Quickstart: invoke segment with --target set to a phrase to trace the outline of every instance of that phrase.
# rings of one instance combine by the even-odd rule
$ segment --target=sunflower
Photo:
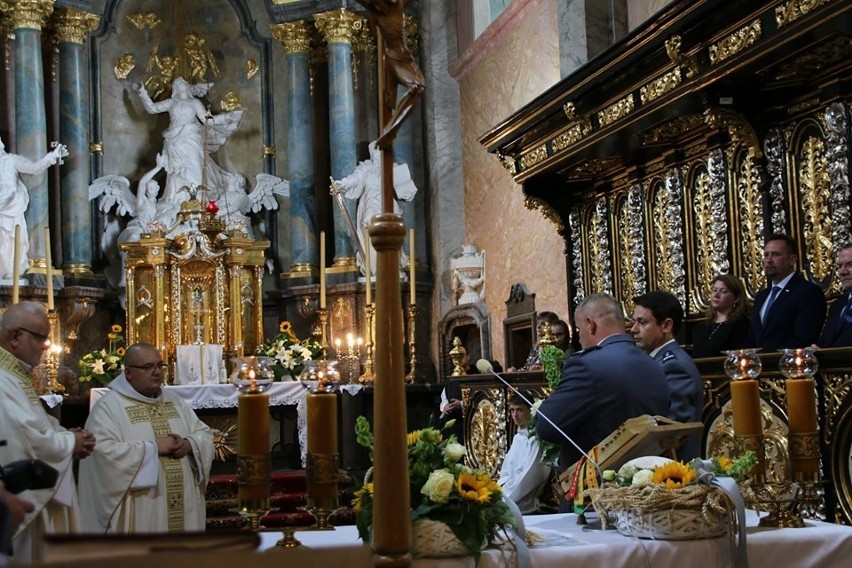
[[[726,456],[721,456],[715,459],[715,460],[720,471],[724,473],[728,472],[733,463],[731,459]]]
[[[119,347],[116,349],[116,353],[119,357],[123,357],[125,354],[125,348],[123,347]]]
[[[354,510],[359,511],[363,508],[365,497],[372,497],[373,493],[373,483],[366,483],[358,490],[354,494],[354,498],[352,504]]]
[[[500,494],[500,488],[491,478],[486,475],[477,475],[469,473],[461,473],[457,479],[455,485],[457,491],[464,500],[486,503],[491,499],[492,494]]]
[[[652,483],[662,485],[670,489],[675,489],[684,487],[694,481],[696,477],[696,471],[688,465],[681,462],[670,462],[664,465],[656,467],[653,472]]]
[[[407,446],[413,446],[419,441],[420,437],[420,431],[416,430],[407,434]]]
[[[121,326],[117,324],[113,324],[111,328],[111,331],[115,333],[119,333],[122,331],[122,327]]]

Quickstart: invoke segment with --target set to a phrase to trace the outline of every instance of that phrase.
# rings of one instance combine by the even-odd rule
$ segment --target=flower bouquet
[[[614,519],[616,527],[622,534],[644,538],[676,540],[710,538],[723,535],[733,523],[729,495],[717,486],[702,482],[703,478],[712,479],[715,475],[733,477],[735,481],[743,480],[756,462],[754,454],[749,452],[736,461],[723,457],[711,459],[709,471],[700,459],[687,464],[658,457],[645,457],[632,460],[617,471],[609,470],[603,472],[604,487],[590,490],[593,506],[600,516],[604,527]]]
[[[88,382],[94,380],[103,385],[107,385],[121,373],[123,368],[123,357],[125,352],[123,335],[121,335],[122,329],[121,325],[114,324],[107,336],[108,342],[108,347],[103,349],[93,351],[83,356],[78,362],[79,382]]]
[[[458,443],[454,435],[445,438],[441,430],[429,427],[408,434],[408,455],[413,528],[413,554],[417,557],[454,556],[471,554],[478,560],[482,548],[496,539],[507,528],[514,525],[514,516],[502,497],[501,488],[487,473],[464,466],[460,461],[466,452],[464,446]],[[373,494],[373,483],[367,481],[355,494],[356,523],[360,538],[369,543],[372,536]],[[358,443],[372,450],[373,438],[369,423],[362,415],[356,422],[356,434]],[[453,426],[451,421],[443,429]]]
[[[543,344],[540,349],[540,355],[543,373],[550,393],[557,387],[561,379],[561,374],[566,355],[564,351],[550,344]],[[548,465],[556,466],[561,448],[560,444],[550,442],[539,437],[535,428],[536,414],[544,399],[536,398],[532,405],[530,415],[526,423],[527,429],[531,438],[535,438],[541,450],[541,462]]]
[[[321,357],[323,350],[319,343],[311,339],[299,340],[293,331],[290,321],[282,321],[279,327],[279,333],[272,338],[267,340],[255,350],[255,355],[271,357],[275,360],[270,366],[274,372],[276,380],[280,380],[286,375],[294,379],[301,374],[307,362]]]

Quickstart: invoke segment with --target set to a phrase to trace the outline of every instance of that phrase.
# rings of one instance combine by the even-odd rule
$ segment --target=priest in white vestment
[[[503,489],[503,495],[516,503],[523,514],[534,513],[540,505],[538,497],[551,473],[550,467],[541,461],[542,453],[537,439],[530,436],[527,425],[530,415],[530,408],[522,398],[516,394],[510,400],[508,405],[510,414],[517,427],[517,431],[502,464],[498,482]]]
[[[44,306],[33,302],[21,302],[9,307],[0,318],[0,437],[6,444],[0,447],[0,463],[5,464],[27,459],[39,459],[58,470],[59,476],[56,485],[51,488],[23,491],[19,497],[34,504],[34,510],[27,514],[14,534],[12,564],[28,564],[39,561],[42,555],[42,536],[51,533],[67,533],[78,532],[79,524],[77,501],[72,468],[74,460],[87,457],[95,446],[95,438],[83,429],[68,430],[60,426],[57,420],[46,412],[29,375],[30,368],[39,364],[42,355],[49,345],[50,324]]]
[[[98,446],[90,459],[80,465],[79,491],[84,529],[89,532],[116,533],[203,531],[206,523],[205,493],[213,458],[213,435],[211,429],[198,419],[191,407],[176,395],[161,388],[165,366],[157,349],[149,344],[139,343],[127,348],[124,361],[125,371],[110,384],[110,391],[97,402],[90,413],[86,425],[98,438]]]

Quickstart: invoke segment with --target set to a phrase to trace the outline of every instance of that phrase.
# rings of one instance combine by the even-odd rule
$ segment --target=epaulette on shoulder
[[[676,355],[675,354],[672,350],[667,350],[663,355],[661,361],[661,363],[665,363],[671,360],[676,359]]]

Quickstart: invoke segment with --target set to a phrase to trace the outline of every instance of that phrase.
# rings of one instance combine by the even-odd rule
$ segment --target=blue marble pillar
[[[15,89],[16,111],[15,124],[17,144],[15,152],[32,160],[38,160],[47,153],[46,116],[42,54],[41,30],[25,27],[16,27],[15,32]],[[46,172],[35,175],[25,175],[21,178],[27,189],[30,201],[25,214],[30,246],[28,256],[30,260],[39,259],[44,262],[46,250],[44,239],[44,230],[48,225],[48,180]]]
[[[363,19],[349,11],[343,9],[315,15],[316,24],[327,43],[329,83],[329,125],[331,176],[335,179],[340,179],[351,173],[357,164],[355,106],[352,67],[352,39],[355,27],[363,25]],[[335,266],[354,265],[355,247],[349,233],[344,215],[339,206],[333,202]],[[354,222],[356,218],[356,205],[353,200],[346,199],[342,200],[350,217]]]
[[[71,9],[57,11],[59,25],[57,36],[59,43],[59,83],[60,139],[70,153],[61,169],[61,227],[64,271],[83,275],[91,273],[92,256],[91,235],[92,220],[88,194],[88,186],[90,181],[89,138],[89,95],[85,52],[86,34],[94,29],[99,20],[96,16]]]
[[[290,185],[291,277],[310,276],[312,267],[317,267],[318,252],[315,217],[316,213],[313,138],[313,113],[311,95],[309,45],[309,33],[302,21],[286,25],[289,33],[282,41],[287,52],[287,61],[289,92],[288,123],[288,177]]]

